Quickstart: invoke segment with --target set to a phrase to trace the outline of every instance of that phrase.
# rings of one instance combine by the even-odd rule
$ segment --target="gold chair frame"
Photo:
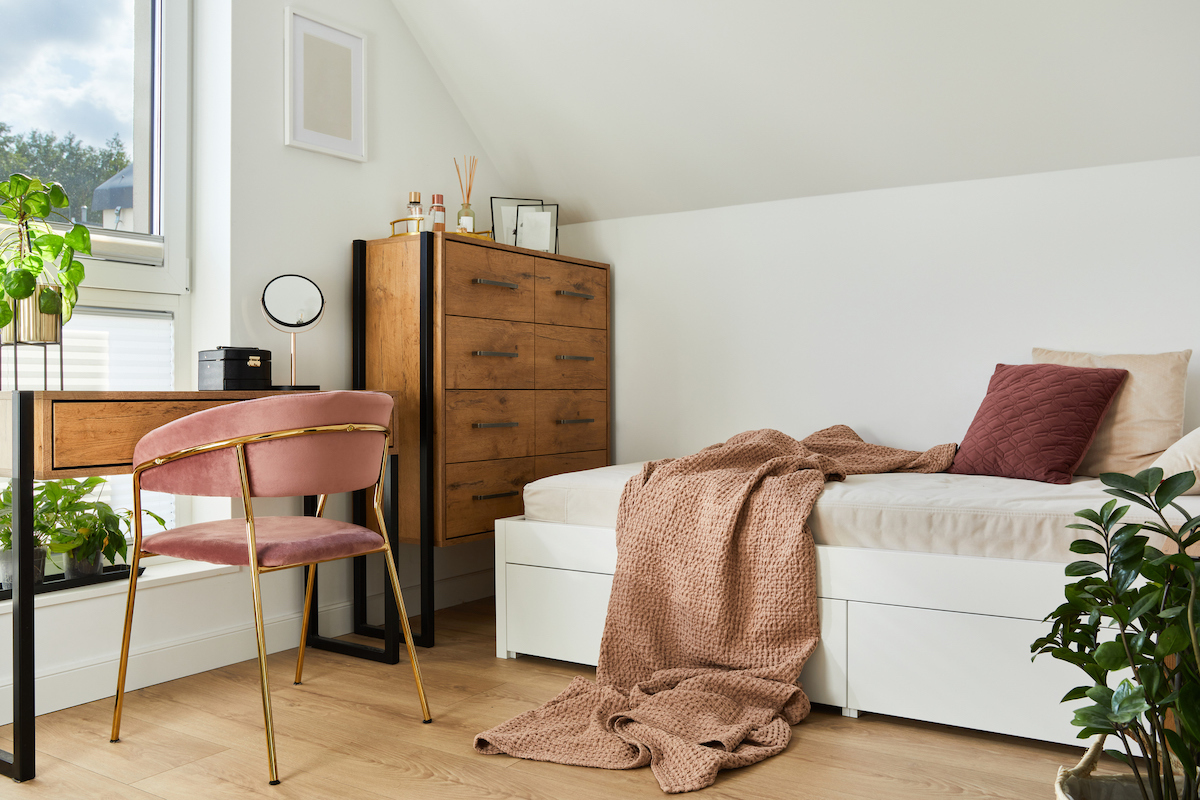
[[[248,444],[315,434],[339,432],[380,432],[385,438],[381,468],[375,487],[373,505],[382,540],[380,548],[360,555],[383,553],[414,675],[424,723],[432,721],[427,701],[382,510],[383,486],[391,434],[386,427],[367,423],[345,423],[291,429],[243,436],[185,448],[138,465],[133,472],[134,507],[134,543],[114,710],[111,742],[118,743],[140,558],[155,555],[142,551],[141,475],[146,470],[188,457],[230,448],[236,449],[245,516],[263,706],[269,765],[269,781],[272,786],[279,783],[266,658],[265,632],[261,597],[260,574],[305,566],[310,567],[305,594],[295,684],[301,683],[314,584],[316,564],[355,556],[346,556],[301,564],[273,567],[259,566],[255,535],[255,526],[245,449]],[[327,495],[318,495],[317,517],[323,516]]]

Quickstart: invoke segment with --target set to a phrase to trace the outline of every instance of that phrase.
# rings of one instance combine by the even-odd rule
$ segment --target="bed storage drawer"
[[[608,528],[542,523],[524,520],[518,525],[510,525],[504,543],[503,561],[507,563],[612,575],[616,567],[617,550],[613,530]]]
[[[445,341],[446,389],[534,389],[535,366],[534,325],[525,323],[447,316],[445,320]]]
[[[445,294],[445,312],[450,315],[530,322],[534,320],[535,293],[534,274],[535,259],[531,256],[490,248],[473,246],[456,242],[446,242]]]
[[[446,392],[445,413],[446,462],[451,463],[494,459],[528,457],[534,454],[534,392],[530,390],[456,390]]]
[[[1048,624],[1038,621],[850,601],[848,605],[848,706],[860,710],[1076,745],[1079,728],[1070,725],[1072,713],[1060,700],[1068,690],[1086,680],[1077,667],[1045,656],[1031,662],[1029,644],[1048,631]]]
[[[607,392],[602,390],[579,391],[563,390],[547,390],[537,392],[535,437],[536,453],[540,455],[601,450],[606,449],[608,440],[608,429]]]
[[[507,597],[506,601],[507,649],[513,652],[590,665],[597,664],[613,575],[509,564],[506,568]]]

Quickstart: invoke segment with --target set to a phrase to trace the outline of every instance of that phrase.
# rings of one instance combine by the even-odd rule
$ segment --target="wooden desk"
[[[0,773],[21,782],[35,777],[34,696],[34,608],[32,552],[36,545],[33,530],[33,481],[133,473],[133,449],[140,438],[157,427],[197,411],[244,400],[285,394],[271,391],[123,392],[22,391],[0,393],[0,419],[11,414],[11,427],[0,423],[0,477],[12,477],[13,493],[13,754],[0,750]],[[391,663],[398,661],[398,620],[388,620],[387,648],[377,649],[316,636],[316,614],[311,616],[308,642],[315,647]],[[315,513],[315,498],[305,498],[305,514]],[[366,568],[356,563],[356,573]]]

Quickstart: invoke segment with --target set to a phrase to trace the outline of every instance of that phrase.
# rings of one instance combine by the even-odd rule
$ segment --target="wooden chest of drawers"
[[[362,341],[355,344],[362,355],[362,388],[392,392],[398,399],[393,427],[398,461],[396,498],[400,541],[419,542],[422,526],[431,526],[433,542],[439,546],[491,536],[495,519],[522,514],[522,489],[527,482],[547,475],[608,465],[610,455],[608,265],[539,253],[452,234],[428,234],[370,241],[361,248],[363,310]]]

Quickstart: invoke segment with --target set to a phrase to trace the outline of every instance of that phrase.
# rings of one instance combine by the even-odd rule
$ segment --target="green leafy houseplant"
[[[88,227],[76,223],[64,234],[57,233],[48,222],[53,216],[70,223],[70,219],[56,209],[68,208],[69,200],[61,184],[54,182],[48,184],[20,173],[15,173],[0,183],[0,213],[15,227],[0,237],[0,267],[4,270],[0,280],[0,295],[5,301],[0,307],[0,327],[8,325],[16,314],[16,301],[31,297],[37,291],[37,308],[44,314],[61,314],[64,323],[70,319],[78,297],[78,287],[85,277],[84,266],[75,257],[77,253],[91,254],[91,242]]]
[[[1076,710],[1073,724],[1081,727],[1080,739],[1099,734],[1116,736],[1123,749],[1105,751],[1128,766],[1144,800],[1194,800],[1198,797],[1197,762],[1200,755],[1200,641],[1196,626],[1196,603],[1200,580],[1200,565],[1184,552],[1200,539],[1200,517],[1192,517],[1174,501],[1196,483],[1191,471],[1163,479],[1162,469],[1152,468],[1133,477],[1112,473],[1100,475],[1108,494],[1116,496],[1098,510],[1085,509],[1075,514],[1085,521],[1067,527],[1093,532],[1097,539],[1078,539],[1070,545],[1073,552],[1102,559],[1076,561],[1066,568],[1066,576],[1082,578],[1064,589],[1066,601],[1045,618],[1053,624],[1049,634],[1032,643],[1034,658],[1044,653],[1079,666],[1092,682],[1070,690],[1062,702],[1086,698],[1092,702]],[[1122,523],[1131,506],[1118,504],[1118,498],[1149,509],[1153,521],[1138,524]],[[1158,532],[1176,544],[1177,553],[1166,555],[1151,545],[1144,531]],[[1166,509],[1175,509],[1185,520],[1177,529],[1167,520]],[[1129,676],[1109,685],[1119,671],[1129,671]],[[1139,747],[1145,759],[1136,759],[1133,744]]]
[[[127,553],[127,535],[131,528],[134,513],[128,509],[114,510],[107,502],[87,497],[101,490],[106,482],[103,477],[91,477],[82,480],[66,479],[47,481],[37,485],[34,496],[35,504],[34,522],[35,536],[39,543],[47,545],[52,553],[70,553],[77,561],[90,562],[99,554],[114,564],[119,556],[123,561]],[[12,490],[10,484],[0,495],[0,549],[11,549],[12,512]],[[158,523],[165,526],[165,521],[153,512],[143,511]]]

